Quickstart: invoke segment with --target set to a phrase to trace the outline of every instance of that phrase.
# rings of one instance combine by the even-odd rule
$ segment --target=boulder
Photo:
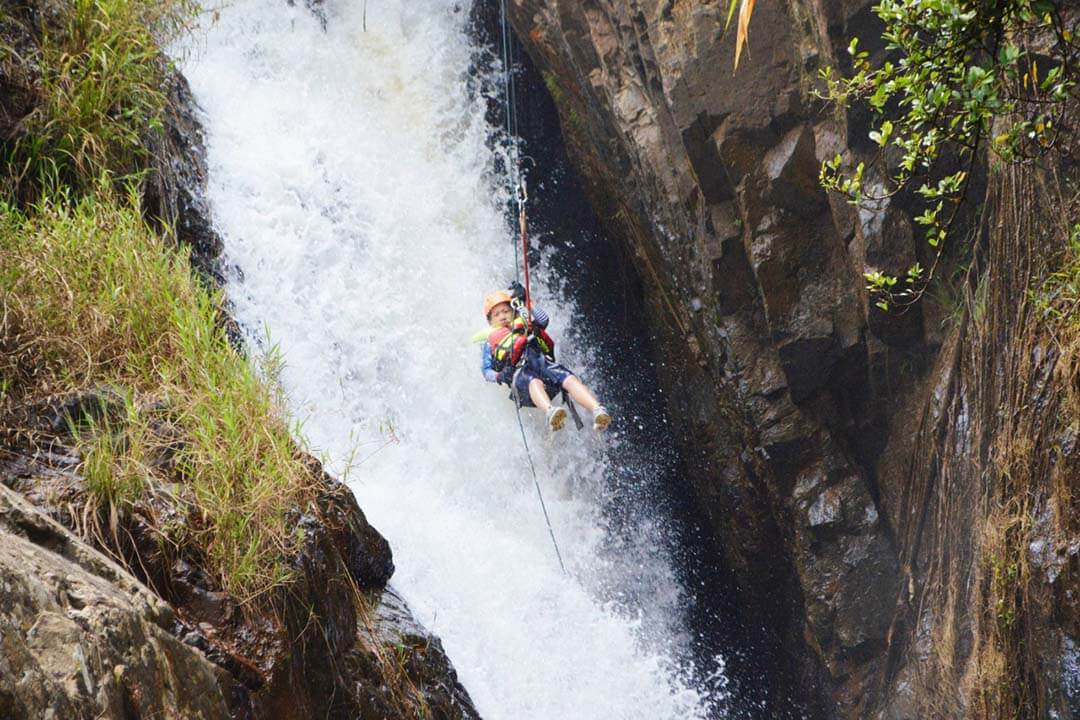
[[[210,720],[231,718],[238,690],[234,679],[195,648],[177,639],[170,631],[175,621],[172,608],[119,566],[41,512],[20,495],[0,483],[0,709],[0,716],[8,718],[91,718],[151,717]]]

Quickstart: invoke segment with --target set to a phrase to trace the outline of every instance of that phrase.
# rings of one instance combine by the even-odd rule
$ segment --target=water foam
[[[228,7],[184,67],[206,116],[211,200],[228,259],[239,271],[227,286],[237,317],[257,342],[266,330],[279,345],[285,362],[282,381],[310,444],[325,453],[331,469],[346,475],[370,519],[391,541],[398,570],[393,581],[423,621],[441,636],[462,680],[485,718],[575,718],[680,719],[707,716],[710,698],[691,681],[677,609],[683,596],[662,546],[662,521],[646,521],[615,540],[598,510],[604,479],[620,471],[603,444],[620,442],[565,430],[553,443],[535,413],[526,413],[526,428],[570,576],[561,574],[536,500],[512,405],[503,390],[481,382],[478,347],[467,340],[483,324],[479,300],[513,274],[513,257],[482,98],[467,90],[474,50],[466,33],[467,14],[455,0],[382,1],[368,7],[364,32],[361,3],[329,4],[325,30],[312,12],[278,3],[238,2]],[[589,336],[572,304],[540,286],[538,297],[554,316],[554,335]],[[620,602],[619,584],[640,586],[645,576],[652,594],[645,602]],[[588,355],[570,352],[565,356],[589,380]]]

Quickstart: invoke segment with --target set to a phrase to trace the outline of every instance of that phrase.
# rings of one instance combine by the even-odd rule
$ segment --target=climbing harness
[[[508,366],[516,368],[522,360],[527,346],[531,343],[540,350],[547,359],[554,361],[554,341],[544,328],[534,329],[533,334],[528,333],[524,313],[516,301],[510,301],[516,314],[509,327],[497,327],[489,331],[487,339],[492,359],[492,369],[497,372]]]
[[[561,389],[562,398],[565,406],[568,410],[578,431],[582,431],[584,424],[579,414],[575,403],[574,403],[565,389]]]
[[[520,238],[520,248],[515,241],[515,282],[520,282],[523,267],[525,295],[524,301],[515,298],[518,312],[524,311],[526,343],[533,342],[530,283],[528,257],[528,237],[525,207],[528,197],[526,184],[521,172],[521,166],[517,139],[516,94],[511,68],[511,41],[505,0],[500,0],[503,62],[503,83],[507,139],[510,143],[509,156],[513,193],[517,203]],[[535,487],[550,537],[563,573],[567,572],[557,543],[543,496],[521,417],[521,404],[516,380],[521,370],[518,366],[511,381],[518,424]],[[515,357],[515,366],[521,357]],[[576,411],[572,411],[578,423]],[[569,399],[564,390],[564,399]]]

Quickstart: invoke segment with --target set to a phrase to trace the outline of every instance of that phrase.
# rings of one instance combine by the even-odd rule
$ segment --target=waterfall
[[[687,649],[692,642],[679,614],[686,597],[664,542],[665,519],[637,507],[616,530],[601,511],[606,482],[632,470],[621,466],[619,423],[632,422],[633,409],[610,404],[617,422],[605,437],[569,429],[550,437],[538,412],[524,410],[525,429],[569,574],[561,573],[534,490],[514,411],[505,389],[481,381],[478,347],[468,339],[483,326],[481,297],[514,276],[513,232],[506,219],[507,184],[498,174],[484,98],[477,92],[467,10],[456,0],[382,0],[328,3],[316,12],[284,3],[240,0],[227,6],[184,60],[184,70],[205,113],[210,180],[209,197],[232,272],[226,291],[254,349],[275,343],[283,359],[282,384],[307,441],[352,488],[372,523],[390,539],[397,567],[393,582],[421,620],[437,633],[482,715],[489,720],[623,718],[682,720],[712,716],[722,693],[722,676],[694,666]],[[556,287],[573,287],[572,279],[545,278],[541,271],[534,294],[553,317],[552,335],[573,340],[560,356],[603,396],[607,394],[586,339],[597,330]],[[634,477],[650,475],[635,453],[635,458]]]

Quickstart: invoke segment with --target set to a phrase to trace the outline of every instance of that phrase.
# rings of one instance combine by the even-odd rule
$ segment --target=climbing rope
[[[520,196],[522,184],[520,161],[517,143],[516,90],[512,71],[512,43],[506,7],[506,0],[500,0],[500,17],[502,48],[503,89],[505,131],[508,144],[507,161],[511,184],[511,190],[518,204],[519,216],[524,212],[524,204]],[[515,281],[520,282],[520,267],[523,259],[515,242]]]
[[[526,336],[531,335],[531,294],[528,259],[528,237],[526,211],[527,194],[526,183],[522,176],[517,133],[516,94],[511,66],[512,60],[512,47],[505,0],[500,0],[503,64],[503,90],[507,137],[509,143],[508,158],[513,195],[517,204],[520,244],[514,241],[515,255],[515,281],[520,283],[523,268],[525,293],[524,307],[526,323]],[[553,530],[542,492],[521,416],[521,404],[516,380],[520,367],[511,380],[518,424],[534,484],[553,546],[561,569],[566,574],[566,569]]]
[[[526,335],[531,334],[531,294],[528,257],[528,239],[527,222],[525,210],[525,203],[527,199],[527,193],[524,181],[522,181],[517,190],[519,209],[519,226],[521,245],[521,252],[523,259],[522,265],[524,269],[525,289]]]
[[[561,569],[566,574],[566,569],[553,531],[550,519],[538,480],[537,474],[528,444],[520,412],[520,405],[516,381],[517,373],[515,372],[512,382],[518,423],[534,483],[550,537]]]

